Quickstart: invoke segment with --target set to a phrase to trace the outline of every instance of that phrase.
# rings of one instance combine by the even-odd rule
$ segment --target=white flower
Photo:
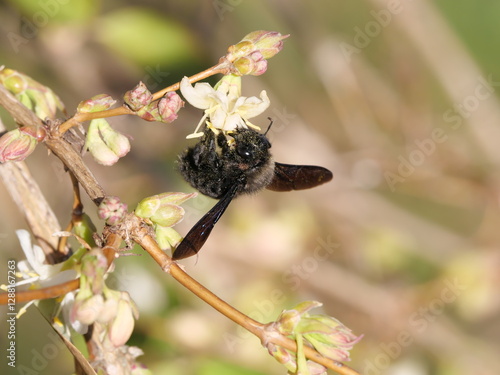
[[[46,257],[40,246],[32,245],[30,232],[23,230],[17,230],[16,233],[19,239],[23,252],[25,253],[26,259],[18,263],[18,268],[25,280],[21,281],[15,285],[17,286],[29,283],[41,282],[39,284],[44,287],[60,284],[75,278],[76,276],[76,271],[72,270],[60,271],[63,266],[63,262],[55,265],[44,264]]]
[[[62,310],[62,316],[65,322],[64,329],[64,334],[68,337],[70,336],[70,332],[69,327],[70,325],[78,334],[83,334],[87,333],[88,329],[88,325],[84,324],[77,320],[70,320],[71,313],[75,300],[76,291],[73,291],[66,294],[63,299],[61,303],[60,309]]]
[[[184,77],[181,81],[180,86],[180,90],[186,100],[192,105],[197,108],[205,110],[205,114],[196,128],[194,133],[190,134],[187,138],[193,138],[202,136],[204,132],[197,132],[204,121],[208,118],[207,124],[213,129],[218,129],[224,131],[229,131],[234,130],[239,127],[245,128],[250,127],[259,128],[248,121],[248,119],[258,116],[269,107],[270,102],[264,89],[260,94],[260,99],[254,96],[250,97],[245,97],[241,96],[241,77],[230,75],[226,75],[213,88],[207,83],[196,83],[193,87],[190,83],[188,78]]]
[[[38,287],[47,287],[60,284],[76,278],[77,274],[75,270],[66,270],[61,272],[64,263],[54,265],[44,264],[46,257],[40,246],[32,245],[30,232],[24,230],[17,230],[16,233],[20,242],[23,251],[27,259],[18,262],[17,266],[20,273],[24,280],[12,285],[16,287],[27,284],[35,285]],[[34,300],[29,302],[19,310],[17,317],[19,317],[35,302]]]

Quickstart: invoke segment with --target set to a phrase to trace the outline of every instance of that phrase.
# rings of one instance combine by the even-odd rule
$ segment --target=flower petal
[[[225,110],[219,107],[217,108],[216,108],[214,112],[210,114],[210,121],[212,126],[217,129],[224,129],[224,126],[226,122],[226,118],[228,114]]]
[[[217,96],[215,90],[207,83],[198,83],[193,87],[189,81],[188,77],[184,77],[181,81],[180,86],[180,90],[185,99],[192,105],[197,108],[202,109],[208,109],[213,103],[213,96]]]
[[[267,95],[266,91],[262,91],[260,95],[260,100],[256,97],[252,97],[246,98],[242,104],[236,109],[241,115],[244,119],[252,118],[257,116],[264,112],[270,105],[270,101]]]
[[[226,117],[226,120],[223,129],[225,131],[229,131],[234,130],[237,128],[247,128],[247,126],[240,115],[235,113]]]
[[[15,231],[18,237],[22,248],[30,265],[35,272],[39,275],[42,280],[47,278],[51,275],[59,271],[60,267],[56,267],[51,265],[44,264],[45,259],[45,255],[43,251],[40,246],[34,245],[32,247],[31,237],[30,233],[26,230],[22,229]]]
[[[79,321],[72,321],[70,318],[72,307],[75,300],[75,296],[76,292],[74,291],[66,294],[61,303],[62,315],[66,325],[70,324],[75,331],[80,334],[85,334],[88,330],[88,326],[84,324]]]

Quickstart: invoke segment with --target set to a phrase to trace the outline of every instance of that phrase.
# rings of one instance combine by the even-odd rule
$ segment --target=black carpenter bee
[[[197,254],[206,241],[214,226],[225,211],[232,199],[242,194],[250,194],[266,188],[275,191],[286,191],[308,189],[330,181],[334,177],[328,169],[319,166],[299,165],[291,165],[274,162],[270,152],[271,145],[266,135],[249,128],[239,128],[234,131],[225,133],[220,130],[216,136],[214,131],[207,127],[201,140],[193,147],[189,148],[179,156],[178,167],[181,174],[188,183],[203,194],[219,200],[217,204],[195,224],[173,253],[173,260],[183,259]]]

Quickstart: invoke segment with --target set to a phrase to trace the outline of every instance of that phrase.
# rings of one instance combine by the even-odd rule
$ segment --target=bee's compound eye
[[[253,150],[251,146],[247,144],[245,144],[239,143],[236,148],[236,152],[239,153],[237,154],[244,158],[251,158],[253,155]]]

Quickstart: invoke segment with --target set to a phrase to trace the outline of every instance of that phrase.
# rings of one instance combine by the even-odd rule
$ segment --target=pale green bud
[[[112,107],[116,102],[110,95],[104,94],[100,94],[79,103],[77,110],[78,113],[82,113],[97,112],[106,110]]]
[[[14,70],[6,68],[0,68],[0,82],[4,87],[15,95],[17,99],[21,101],[26,107],[34,111],[37,116],[43,120],[47,118],[55,118],[57,110],[64,111],[64,105],[58,96],[49,88],[41,84],[30,77],[24,74]]]
[[[164,227],[156,224],[155,229],[155,234],[156,240],[159,246],[163,250],[172,249],[176,248],[178,244],[182,241],[182,236],[174,229],[170,227]]]
[[[98,163],[109,166],[115,164],[119,159],[121,157],[125,156],[130,150],[130,143],[128,138],[122,134],[114,130],[105,119],[95,119],[90,122],[87,134],[85,146],[89,151]]]
[[[164,227],[169,227],[174,225],[182,220],[184,213],[184,209],[178,205],[195,196],[198,194],[196,193],[185,194],[187,193],[175,192],[177,193],[164,193],[143,199],[138,205],[135,211],[136,215],[150,220],[154,223]]]
[[[277,54],[283,47],[283,40],[290,35],[282,35],[278,32],[260,31],[256,31],[246,35],[239,43],[229,47],[225,59],[230,62],[239,74],[244,75],[261,75],[267,70],[267,60]]]
[[[129,296],[127,292],[121,292],[121,297],[118,301],[118,305],[116,317],[110,324],[108,332],[108,337],[115,347],[123,346],[128,340],[132,334],[135,322],[134,321],[134,315],[137,319],[138,315],[137,308]]]
[[[93,236],[96,231],[96,228],[89,216],[84,213],[81,216],[81,220],[79,220],[74,223],[73,232],[78,236],[84,240],[90,247],[95,247],[95,242]]]

